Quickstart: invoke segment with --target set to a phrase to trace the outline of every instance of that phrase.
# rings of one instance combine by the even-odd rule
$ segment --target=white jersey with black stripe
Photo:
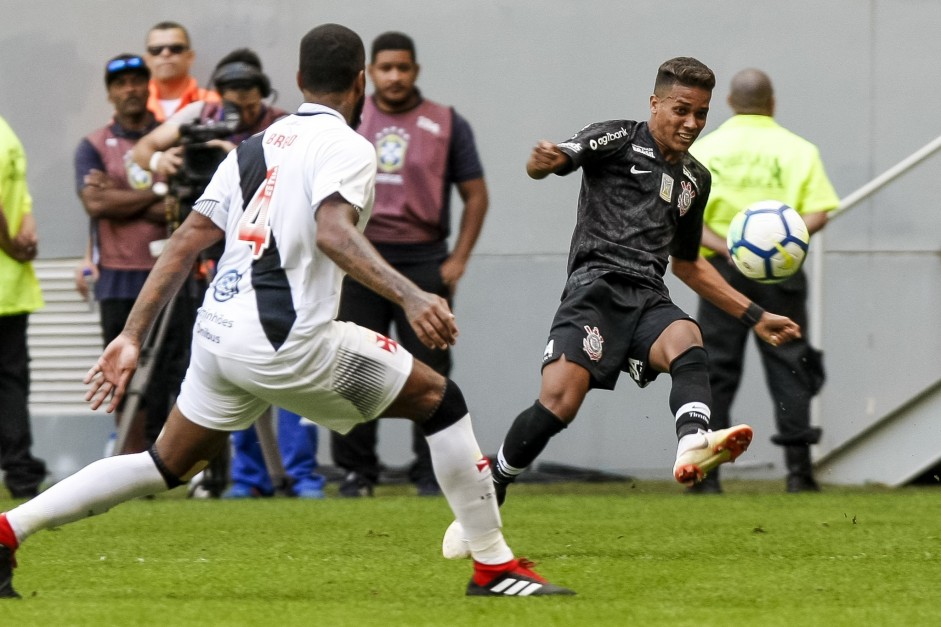
[[[362,231],[372,210],[377,159],[373,146],[351,128],[337,111],[306,102],[297,113],[275,122],[266,131],[243,142],[222,163],[193,210],[208,216],[216,225],[225,230],[225,249],[218,265],[216,277],[208,289],[194,329],[194,341],[212,352],[245,361],[265,362],[277,355],[283,357],[303,348],[305,340],[318,332],[318,327],[335,318],[342,275],[337,265],[316,247],[316,210],[324,199],[337,192],[361,212],[358,228]]]

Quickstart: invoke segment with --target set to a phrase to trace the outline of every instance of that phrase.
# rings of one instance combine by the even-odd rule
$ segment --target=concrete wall
[[[745,65],[768,70],[777,87],[779,121],[818,144],[839,194],[847,194],[940,134],[937,24],[941,23],[941,5],[931,0],[797,0],[785,3],[768,0],[539,2],[532,0],[496,0],[489,2],[301,2],[295,1],[200,3],[169,0],[157,4],[100,1],[4,0],[0,37],[0,110],[26,144],[44,257],[77,256],[83,251],[85,218],[74,195],[72,153],[80,136],[104,123],[110,114],[101,77],[104,60],[122,51],[141,51],[147,27],[168,18],[189,26],[198,56],[194,74],[205,81],[217,59],[234,47],[246,45],[258,50],[286,109],[300,102],[294,83],[298,40],[312,25],[333,20],[357,29],[367,42],[384,30],[401,29],[415,36],[422,73],[419,83],[426,96],[455,105],[474,125],[492,196],[491,212],[476,255],[456,299],[461,334],[455,372],[476,417],[477,434],[485,451],[495,451],[510,420],[535,398],[544,339],[562,284],[579,177],[534,182],[526,178],[522,166],[537,138],[563,139],[586,123],[614,117],[645,119],[656,66],[669,56],[692,55],[711,65],[719,77],[708,131],[731,115],[725,103],[729,77]],[[826,431],[823,453],[939,378],[938,335],[921,331],[936,320],[940,281],[937,159],[933,159],[863,206],[835,222],[815,248],[824,265],[822,348],[826,351],[831,380],[821,396],[819,418]],[[665,380],[641,392],[626,378],[616,392],[592,394],[574,427],[551,444],[542,459],[665,477],[675,453]],[[735,413],[759,429],[753,451],[738,464],[746,475],[780,474],[780,452],[766,441],[773,425],[759,367],[749,371]],[[387,426],[382,450],[391,464],[408,460],[404,424]],[[693,310],[696,303],[688,289],[671,281],[676,299]],[[66,445],[45,429],[40,444],[46,450]]]

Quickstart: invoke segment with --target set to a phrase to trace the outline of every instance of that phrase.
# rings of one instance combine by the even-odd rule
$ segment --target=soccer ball
[[[760,201],[750,205],[738,213],[731,221],[727,237],[727,246],[735,266],[744,276],[761,283],[770,284],[782,282],[794,274],[800,269],[809,247],[809,232],[798,212],[790,206],[777,201]]]

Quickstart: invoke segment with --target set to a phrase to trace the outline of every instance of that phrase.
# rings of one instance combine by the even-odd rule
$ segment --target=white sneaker
[[[684,436],[678,444],[676,461],[674,467],[674,476],[677,482],[689,485],[699,482],[713,469],[723,463],[732,462],[748,448],[753,436],[753,429],[747,425],[738,425],[733,427],[716,431],[705,431],[700,429],[698,433]]]
[[[442,554],[447,559],[463,559],[471,557],[471,553],[469,543],[464,537],[464,533],[462,525],[455,519],[448,527],[444,535],[442,543]]]

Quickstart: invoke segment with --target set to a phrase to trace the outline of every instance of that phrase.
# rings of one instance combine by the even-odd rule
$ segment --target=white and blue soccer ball
[[[727,237],[727,245],[734,265],[745,276],[760,283],[771,284],[786,280],[800,269],[809,248],[809,232],[799,213],[791,207],[781,202],[768,200],[753,203],[738,213],[731,221]]]

